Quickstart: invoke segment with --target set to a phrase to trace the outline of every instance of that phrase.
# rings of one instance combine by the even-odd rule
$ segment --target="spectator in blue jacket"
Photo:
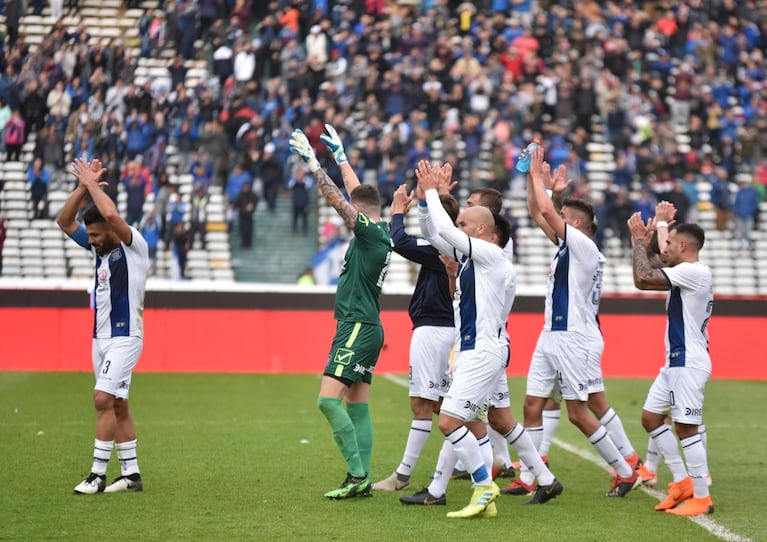
[[[49,186],[51,177],[49,172],[45,167],[42,159],[37,157],[29,168],[28,173],[28,181],[30,184],[30,192],[33,210],[33,219],[48,218],[48,203],[47,199]]]
[[[740,249],[750,249],[752,245],[750,234],[754,226],[755,218],[758,209],[759,201],[759,195],[757,190],[753,185],[748,177],[741,177],[738,183],[739,187],[735,195],[732,211],[735,222],[735,239],[736,243]]]

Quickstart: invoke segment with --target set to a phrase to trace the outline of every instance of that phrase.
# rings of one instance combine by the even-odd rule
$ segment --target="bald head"
[[[457,224],[459,229],[471,237],[479,238],[491,242],[495,227],[495,221],[492,213],[488,208],[477,206],[473,206],[462,210],[458,217]]]

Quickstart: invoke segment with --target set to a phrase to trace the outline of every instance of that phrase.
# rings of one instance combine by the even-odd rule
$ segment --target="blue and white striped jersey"
[[[95,255],[94,316],[94,338],[107,338],[127,336],[135,336],[143,338],[143,317],[145,288],[150,264],[148,246],[145,240],[137,230],[131,226],[132,240],[130,245],[121,242],[114,250],[102,256],[98,255],[87,242],[87,236],[84,232],[85,227],[81,224],[80,229],[69,236],[83,247],[88,249]]]
[[[548,278],[545,308],[544,331],[573,331],[588,334],[591,319],[595,318],[594,312],[586,307],[592,302],[589,298],[599,266],[600,252],[592,239],[571,225],[565,225],[565,238],[560,244],[551,265]]]
[[[450,255],[454,249],[461,255],[454,301],[454,319],[459,335],[456,351],[479,350],[498,351],[509,344],[506,328],[507,319],[513,304],[516,288],[516,275],[513,265],[507,258],[503,250],[495,244],[476,238],[470,237],[455,226],[443,208],[436,190],[426,190],[426,199],[428,210],[419,205],[419,218],[424,236],[443,253]]]
[[[709,267],[702,263],[683,262],[673,267],[666,267],[661,269],[671,284],[666,303],[667,321],[665,340],[667,367],[688,367],[702,370],[711,373],[711,361],[708,349],[708,340],[707,325],[713,309],[713,278]]]

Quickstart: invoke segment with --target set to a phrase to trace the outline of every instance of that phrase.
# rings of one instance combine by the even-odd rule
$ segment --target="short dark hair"
[[[509,221],[503,216],[498,213],[493,212],[493,217],[495,222],[494,233],[498,236],[499,240],[499,246],[502,248],[506,246],[509,240],[511,231],[511,227]]]
[[[501,192],[495,189],[487,187],[480,187],[473,190],[471,194],[478,194],[480,199],[481,206],[488,208],[494,213],[500,213],[502,208],[503,198]]]
[[[350,198],[350,202],[359,204],[363,207],[372,209],[381,206],[381,198],[378,190],[375,186],[366,184],[360,184],[351,191]]]
[[[585,214],[587,218],[587,223],[593,224],[595,215],[592,205],[587,201],[577,198],[571,198],[569,197],[564,199],[562,203],[562,207],[568,207],[576,210],[581,212]]]
[[[672,227],[672,231],[676,231],[678,235],[681,234],[691,238],[696,242],[699,250],[703,248],[705,240],[705,234],[702,228],[696,224],[692,223],[684,223]]]
[[[457,222],[457,218],[460,211],[460,207],[457,200],[451,195],[447,194],[440,194],[440,200],[444,209],[450,217],[453,223]]]
[[[105,223],[106,221],[104,217],[101,214],[97,207],[93,205],[84,212],[82,216],[85,226],[98,223]]]

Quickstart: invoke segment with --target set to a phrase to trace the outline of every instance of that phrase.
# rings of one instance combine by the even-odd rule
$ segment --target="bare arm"
[[[128,245],[132,243],[132,232],[130,227],[120,215],[114,203],[103,190],[100,181],[101,175],[107,170],[101,166],[100,160],[96,159],[90,164],[81,159],[75,159],[72,164],[71,170],[82,186],[86,187],[95,205],[104,219],[111,227],[121,241]]]
[[[668,278],[660,269],[653,267],[647,255],[647,246],[651,232],[648,226],[643,223],[641,217],[641,213],[637,212],[632,215],[628,221],[633,246],[632,259],[632,265],[634,281],[636,287],[641,290],[654,290],[665,291],[670,289],[670,284]]]
[[[351,165],[347,162],[342,162],[344,163],[338,164],[341,171],[345,189],[347,194],[351,195],[351,193],[355,188],[361,184],[354,170]]]
[[[530,174],[528,177],[528,192],[532,194],[533,208],[537,209],[542,219],[539,225],[550,240],[555,243],[557,239],[565,239],[565,224],[554,204],[550,197],[545,193],[545,187],[546,177],[550,167],[543,160],[544,151],[541,147],[531,152],[531,159]],[[531,199],[529,194],[528,199]]]
[[[68,235],[74,233],[80,226],[80,222],[76,220],[77,212],[81,203],[88,193],[87,188],[80,184],[76,188],[70,195],[65,202],[57,218],[57,225]]]
[[[343,194],[333,181],[322,168],[316,170],[312,173],[316,181],[321,192],[329,204],[336,210],[343,220],[349,230],[353,232],[358,216],[358,212],[345,198]],[[347,165],[350,169],[352,167]]]

